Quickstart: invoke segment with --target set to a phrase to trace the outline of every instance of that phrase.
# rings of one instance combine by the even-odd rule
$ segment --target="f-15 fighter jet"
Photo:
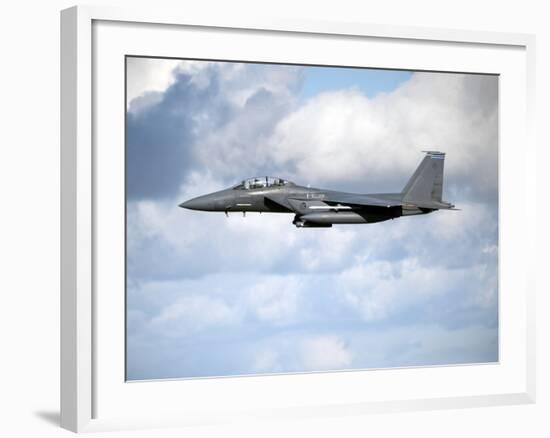
[[[358,224],[379,222],[400,217],[430,213],[439,209],[450,210],[454,209],[454,205],[442,200],[444,162],[445,153],[436,151],[424,151],[426,155],[401,192],[395,193],[358,194],[300,186],[294,183],[281,178],[265,176],[249,178],[230,188],[194,198],[180,204],[182,208],[212,212],[244,212],[275,213],[291,213],[295,215],[292,223],[299,228],[326,228],[336,224]]]

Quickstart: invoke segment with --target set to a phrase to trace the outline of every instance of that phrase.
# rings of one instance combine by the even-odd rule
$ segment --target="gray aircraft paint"
[[[425,151],[425,156],[402,191],[398,193],[359,194],[299,186],[282,178],[268,177],[256,177],[250,178],[233,187],[194,198],[180,204],[180,207],[192,210],[226,212],[232,212],[291,213],[295,215],[293,222],[296,227],[317,228],[330,227],[334,224],[349,224],[374,223],[411,215],[427,214],[440,209],[451,210],[455,205],[442,200],[444,163],[445,153],[436,151]]]

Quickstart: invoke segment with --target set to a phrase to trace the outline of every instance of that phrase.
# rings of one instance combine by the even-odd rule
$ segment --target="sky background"
[[[175,378],[488,362],[498,361],[498,80],[497,76],[277,65],[127,58],[127,379]],[[425,149],[446,151],[444,197],[461,209],[365,225],[340,225],[327,229],[296,229],[289,214],[229,214],[181,210],[179,202],[232,185],[249,176],[276,175],[303,185],[363,193],[400,191],[419,163]]]

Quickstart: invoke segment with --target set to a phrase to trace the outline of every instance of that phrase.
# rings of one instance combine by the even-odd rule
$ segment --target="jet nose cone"
[[[181,203],[179,206],[180,207],[192,210],[209,210],[210,208],[210,202],[204,197],[197,197]]]
[[[197,201],[197,198],[196,198],[186,201],[179,204],[179,207],[194,210],[198,210],[200,206],[200,202]]]
[[[179,204],[180,207],[192,210],[211,211],[225,211],[230,208],[233,202],[234,196],[232,191],[225,190],[200,196],[189,200]]]

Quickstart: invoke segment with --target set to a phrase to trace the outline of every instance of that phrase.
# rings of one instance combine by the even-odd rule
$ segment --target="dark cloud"
[[[239,168],[258,171],[265,169],[265,159],[258,148],[258,143],[263,142],[270,136],[278,121],[288,113],[291,102],[291,93],[300,81],[299,71],[296,67],[280,66],[261,66],[225,63],[221,64],[207,64],[198,74],[175,69],[174,83],[163,92],[147,92],[129,102],[126,133],[126,154],[127,192],[129,200],[150,199],[164,199],[175,196],[191,169],[204,168],[217,173],[228,181],[244,178],[231,164],[240,163]],[[275,89],[265,88],[275,83]]]
[[[186,173],[196,162],[195,152],[193,146],[199,134],[196,127],[198,117],[208,119],[209,129],[216,129],[226,123],[231,113],[231,104],[220,96],[219,84],[216,75],[211,75],[211,81],[208,87],[200,87],[193,83],[191,74],[181,73],[176,76],[175,83],[169,87],[159,100],[158,93],[146,94],[132,101],[127,115],[126,148],[126,158],[127,192],[129,200],[144,199],[164,199],[177,193]]]

